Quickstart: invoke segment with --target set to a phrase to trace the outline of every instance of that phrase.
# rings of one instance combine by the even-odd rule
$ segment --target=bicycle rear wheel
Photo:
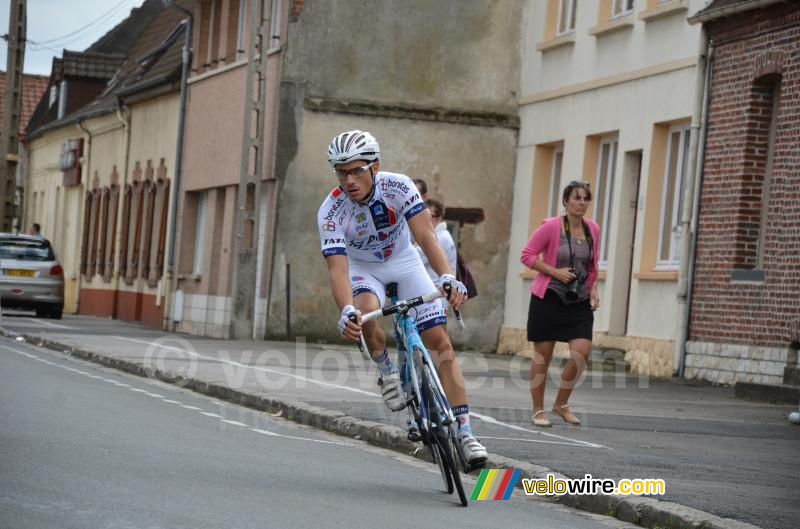
[[[444,481],[447,487],[448,493],[452,493],[453,489],[457,490],[462,505],[467,507],[468,503],[453,452],[454,446],[451,440],[451,432],[452,424],[445,424],[443,419],[449,415],[438,386],[432,373],[432,366],[423,362],[421,353],[415,348],[415,363],[420,367],[421,375],[420,386],[431,423],[431,430],[429,434],[431,453],[436,453],[438,465]]]

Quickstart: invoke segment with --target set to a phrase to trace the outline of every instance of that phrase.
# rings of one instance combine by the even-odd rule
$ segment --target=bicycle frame
[[[467,471],[466,464],[458,449],[455,417],[442,386],[438,371],[435,366],[419,335],[414,316],[407,314],[412,308],[445,296],[438,292],[400,301],[394,291],[390,294],[391,306],[362,315],[362,322],[367,322],[384,316],[393,315],[393,328],[397,342],[399,371],[408,410],[416,426],[409,421],[409,439],[413,441],[421,441],[428,446],[433,461],[438,465],[448,493],[457,489],[462,506],[467,506],[468,502],[459,473],[456,457],[460,460],[463,469]],[[362,336],[360,346],[364,354],[368,355]],[[418,351],[419,357],[413,351]]]
[[[414,307],[409,307],[398,311],[395,315],[393,322],[398,351],[398,361],[401,379],[408,401],[416,396],[419,407],[420,418],[428,422],[424,425],[427,430],[430,426],[430,418],[427,411],[422,405],[421,391],[412,353],[415,347],[420,351],[423,361],[433,366],[433,362],[419,335],[414,318],[409,316],[407,312]],[[437,388],[445,404],[447,416],[442,418],[446,424],[452,424],[455,419],[450,405],[443,390],[437,369],[431,369]],[[397,300],[394,295],[391,299],[392,304],[396,304]],[[408,390],[413,388],[413,394]]]

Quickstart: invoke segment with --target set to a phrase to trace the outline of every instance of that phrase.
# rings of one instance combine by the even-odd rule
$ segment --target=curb
[[[273,399],[237,390],[221,385],[184,377],[178,374],[153,368],[143,364],[84,350],[59,342],[32,335],[16,333],[0,327],[0,335],[14,339],[21,337],[27,344],[45,348],[141,377],[151,378],[245,407],[274,414],[280,412],[283,418],[350,438],[362,440],[376,446],[416,456],[418,446],[407,439],[405,430],[395,426],[359,419],[343,412],[315,406],[302,402]],[[728,518],[723,518],[704,511],[649,497],[629,497],[598,494],[594,495],[567,495],[546,499],[553,502],[597,514],[605,515],[650,529],[760,529],[754,525]],[[488,459],[482,468],[521,469],[517,488],[522,488],[522,479],[545,479],[552,474],[554,479],[569,479],[568,477],[542,466],[490,453]],[[473,475],[480,471],[473,469]]]

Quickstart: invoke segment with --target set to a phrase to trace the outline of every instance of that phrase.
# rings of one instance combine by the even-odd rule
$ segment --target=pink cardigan
[[[543,259],[546,264],[555,267],[560,241],[561,228],[563,221],[563,217],[559,216],[543,219],[540,225],[534,232],[522,250],[520,261],[527,267],[533,269],[533,266],[540,254],[543,254]],[[599,226],[592,219],[584,218],[591,232],[593,245],[593,261],[589,266],[587,282],[591,291],[597,277],[599,246]],[[548,286],[552,278],[548,274],[538,273],[531,286],[530,292],[540,298],[544,297]]]

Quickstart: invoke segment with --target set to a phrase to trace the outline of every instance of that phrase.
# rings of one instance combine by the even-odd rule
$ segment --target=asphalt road
[[[454,496],[444,494],[436,468],[425,462],[304,427],[259,412],[226,404],[181,389],[130,376],[36,347],[2,339],[0,351],[0,528],[161,528],[380,527],[429,527],[436,523],[461,528],[495,526],[505,527],[570,528],[633,527],[617,520],[525,498],[518,488],[510,501],[473,501],[466,510],[458,505]],[[475,481],[469,477],[466,483],[468,495]]]

